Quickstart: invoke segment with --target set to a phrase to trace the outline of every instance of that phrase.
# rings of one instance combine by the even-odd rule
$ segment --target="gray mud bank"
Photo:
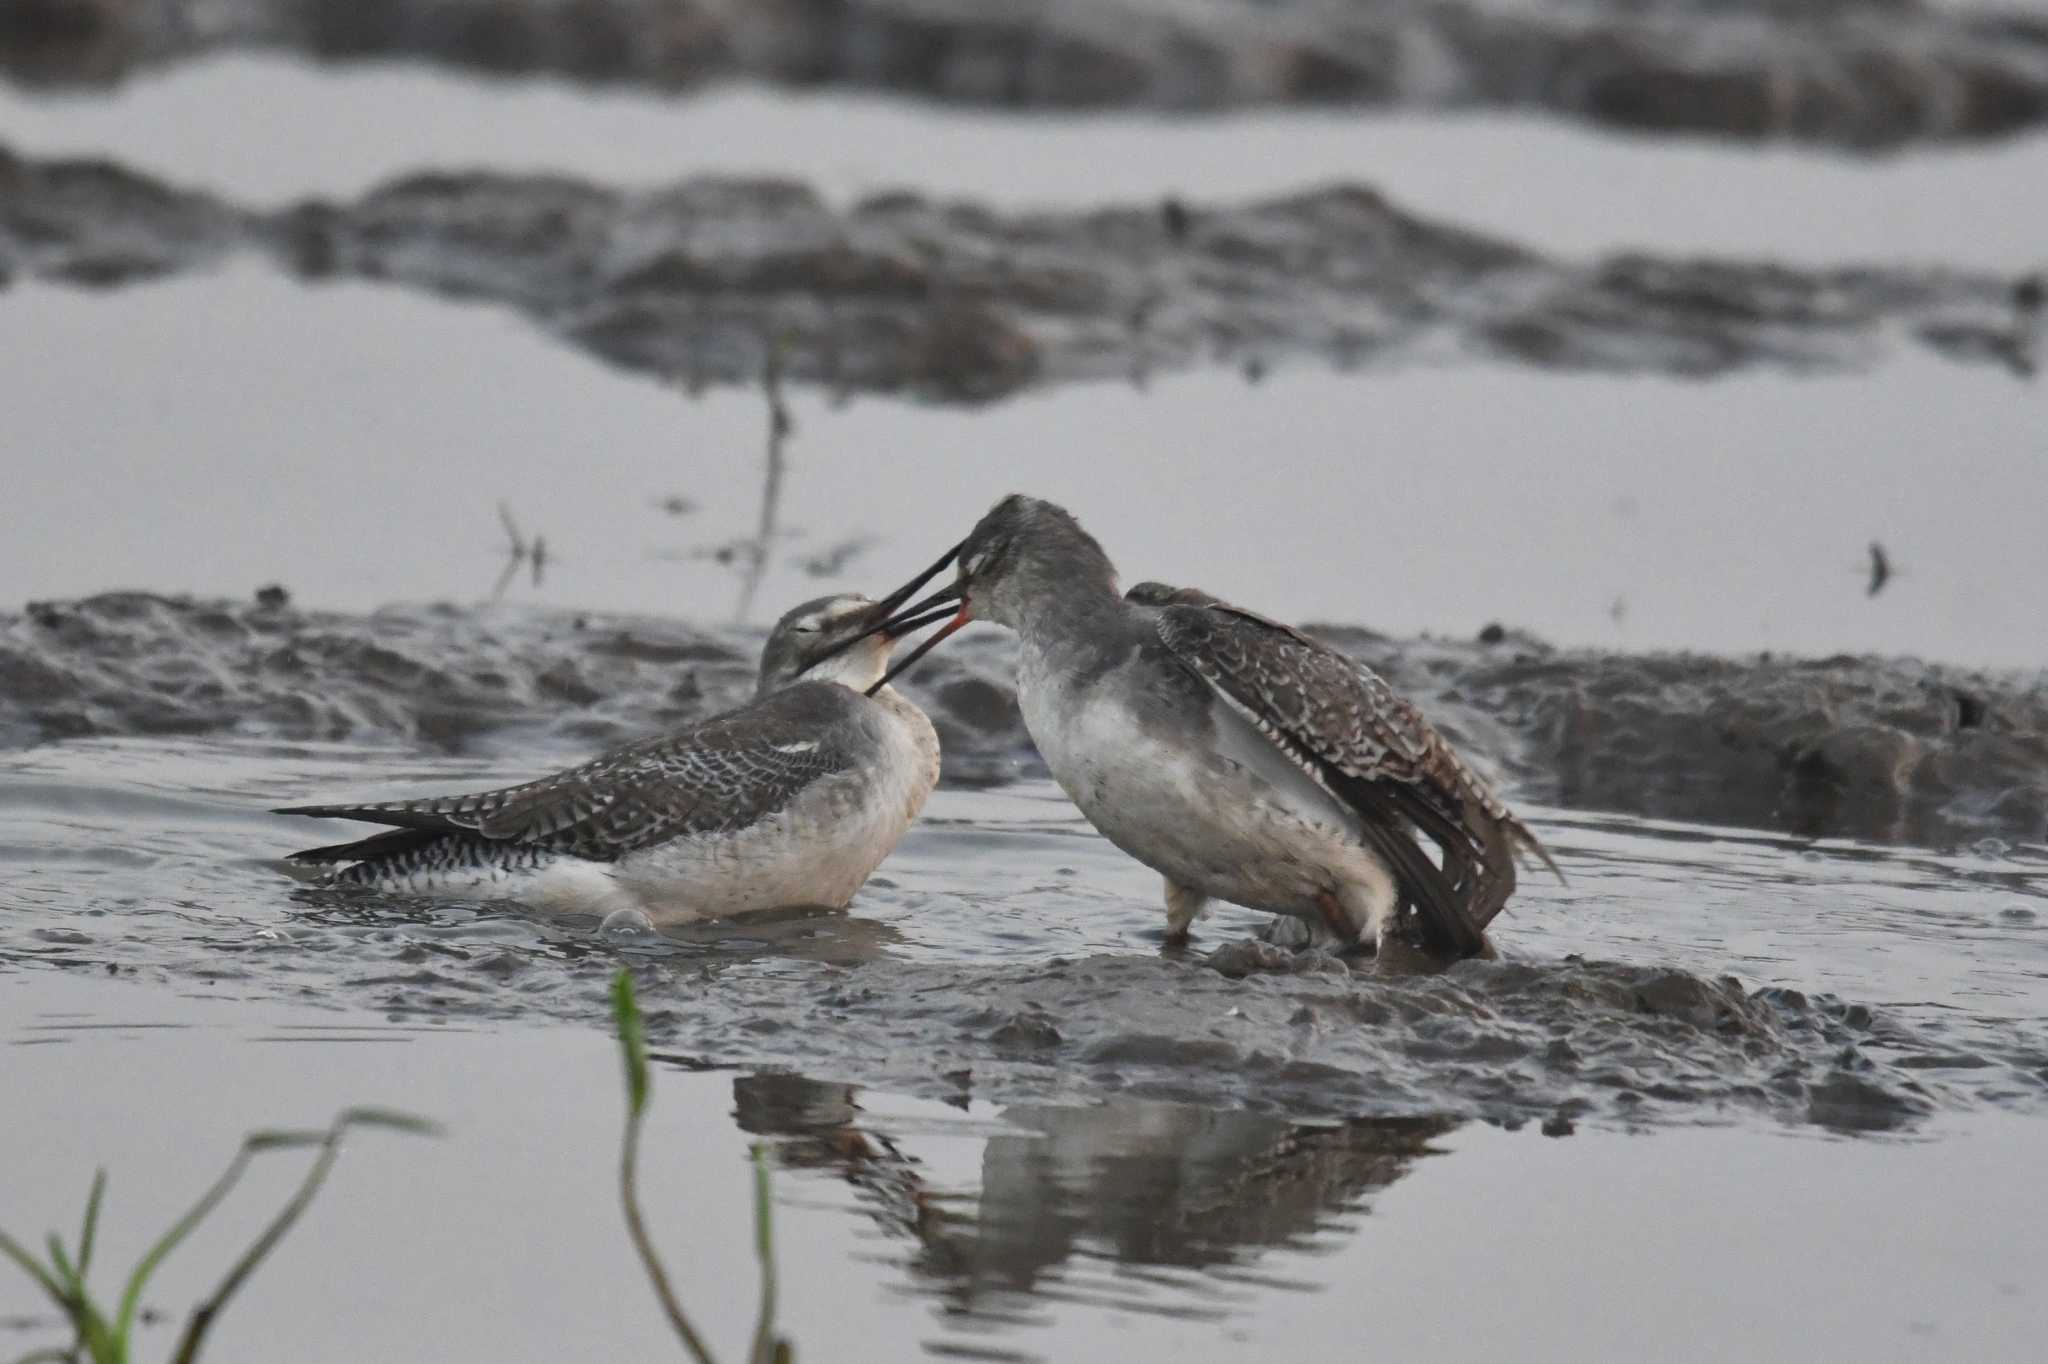
[[[1519,634],[1487,631],[1486,641],[1393,640],[1355,628],[1329,628],[1324,636],[1381,671],[1467,750],[1501,768],[1522,796],[1571,807],[1836,835],[1937,843],[1993,835],[2034,840],[2048,835],[2048,684],[2041,678],[1874,657],[1719,657],[1557,650]],[[737,702],[750,692],[758,635],[703,630],[666,620],[524,609],[395,608],[364,616],[124,593],[31,605],[26,614],[0,616],[0,740],[17,746],[70,737],[226,733],[303,740],[376,739],[456,751],[542,744],[551,754],[590,749],[662,729]],[[933,658],[906,685],[941,727],[948,781],[986,786],[1042,772],[1015,703],[1008,639],[970,635]]]
[[[1415,108],[1530,108],[1644,133],[1684,132],[1742,139],[1796,139],[1853,149],[2007,135],[2048,119],[2048,21],[2039,16],[1930,6],[1906,0],[1733,0],[1594,0],[1539,6],[1428,0],[1370,7],[1316,0],[1189,4],[1182,0],[1121,0],[1070,6],[1016,5],[1005,0],[864,0],[763,4],[710,0],[252,0],[14,0],[0,11],[0,68],[28,84],[110,83],[138,70],[228,48],[271,48],[328,60],[413,58],[492,75],[545,74],[674,90],[740,77],[802,87],[833,85],[984,107],[1203,110],[1279,105]]]
[[[977,1096],[1080,1098],[1108,1093],[1184,1103],[1305,1114],[1412,1112],[1507,1121],[1545,1120],[1566,1133],[1577,1116],[1601,1122],[1698,1121],[1720,1111],[1746,1111],[1848,1131],[1897,1129],[1939,1108],[1975,1104],[1977,1083],[2008,1098],[2041,1056],[2021,1037],[1959,1084],[1914,1060],[1945,1055],[1935,1039],[1843,1000],[1610,962],[1464,963],[1441,977],[1378,977],[1365,989],[1327,958],[1297,957],[1288,973],[1238,978],[1202,961],[1100,956],[1048,962],[1031,970],[876,961],[837,976],[718,977],[714,1008],[702,973],[662,969],[658,994],[678,1002],[649,1012],[649,1039],[684,1050],[692,1064],[723,1064],[790,1042],[811,1049],[810,1067],[926,1095],[950,1071]],[[391,991],[386,1003],[406,1011],[404,990]],[[430,972],[413,987],[429,993],[437,982]]]
[[[416,174],[350,203],[311,201],[273,212],[244,208],[100,161],[35,161],[0,151],[0,274],[100,289],[148,281],[255,254],[303,281],[362,280],[516,308],[552,335],[616,365],[693,385],[759,380],[773,350],[785,375],[845,393],[874,390],[971,403],[1065,380],[1142,379],[1154,372],[1224,364],[1255,378],[1294,358],[1350,368],[1405,361],[1492,360],[1566,370],[1710,377],[1753,365],[1799,371],[1863,372],[1907,344],[2032,376],[2044,318],[2042,278],[1902,265],[1803,269],[1765,263],[1623,254],[1590,263],[1566,261],[1404,211],[1366,187],[1338,185],[1231,207],[1169,201],[1080,212],[1007,213],[892,192],[837,210],[807,187],[790,181],[703,179],[633,194],[567,178],[465,172]]]

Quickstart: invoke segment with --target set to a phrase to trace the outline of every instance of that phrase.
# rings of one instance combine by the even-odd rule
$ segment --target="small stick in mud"
[[[785,444],[795,425],[783,395],[782,380],[784,345],[780,337],[771,337],[766,347],[762,380],[769,414],[761,508],[755,536],[744,548],[747,558],[735,618],[737,625],[746,623],[767,566],[772,545],[778,534],[779,511],[786,470]]]
[[[531,564],[532,585],[537,588],[543,584],[545,567],[549,554],[544,536],[536,534],[530,542],[521,531],[506,502],[498,502],[498,515],[508,537],[508,559],[491,593],[493,602],[501,598],[522,564]]]
[[[1889,557],[1880,542],[1872,541],[1869,546],[1870,562],[1870,575],[1866,595],[1874,598],[1884,589],[1893,575],[1893,570]]]
[[[1169,241],[1177,245],[1186,242],[1192,223],[1192,214],[1185,204],[1176,196],[1168,194],[1161,202],[1161,225]]]

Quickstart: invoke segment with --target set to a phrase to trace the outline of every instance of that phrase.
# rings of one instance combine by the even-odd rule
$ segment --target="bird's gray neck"
[[[1014,624],[1025,652],[1036,655],[1041,669],[1068,674],[1090,674],[1099,671],[1107,657],[1123,653],[1122,645],[1130,632],[1132,609],[1118,594],[1114,575],[1095,581],[1068,579],[1053,590],[1031,594],[1022,604]]]

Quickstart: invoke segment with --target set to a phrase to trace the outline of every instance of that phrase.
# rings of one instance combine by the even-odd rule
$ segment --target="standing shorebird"
[[[1340,942],[1372,946],[1401,931],[1436,953],[1462,956],[1484,951],[1483,931],[1513,891],[1518,850],[1550,860],[1537,841],[1414,708],[1370,670],[1299,632],[1195,590],[1145,584],[1121,598],[1110,558],[1067,511],[1050,503],[1013,494],[996,505],[957,549],[958,581],[904,613],[901,621],[956,601],[955,618],[888,673],[891,678],[970,619],[1006,625],[1020,636],[1019,701],[1027,727],[1060,786],[1110,842],[1164,876],[1169,936],[1179,940],[1211,898],[1301,918]],[[1434,861],[1417,841],[1416,830],[1439,846]]]
[[[393,826],[362,840],[293,853],[297,862],[343,864],[325,883],[434,895],[523,901],[552,909],[599,914],[635,908],[660,925],[797,905],[844,906],[905,833],[935,786],[939,771],[939,742],[926,714],[883,682],[894,641],[926,621],[890,617],[909,592],[876,603],[852,594],[819,598],[786,613],[767,637],[754,700],[674,733],[618,748],[584,764],[523,785],[473,794],[366,804],[290,806],[278,813],[357,820]]]

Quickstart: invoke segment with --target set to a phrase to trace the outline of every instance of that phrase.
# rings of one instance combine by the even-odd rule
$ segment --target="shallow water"
[[[339,829],[263,814],[263,806],[320,795],[397,795],[485,786],[533,775],[545,759],[496,764],[354,747],[132,740],[45,747],[6,758],[0,836],[19,913],[0,921],[4,960],[219,985],[256,997],[307,997],[402,1018],[603,1021],[606,972],[620,952],[651,970],[650,1024],[664,1044],[718,1065],[780,1064],[929,1095],[962,1086],[1015,1103],[1112,1090],[1307,1112],[1444,1112],[1509,1119],[1556,1114],[1696,1123],[1747,1112],[1782,1121],[1894,1128],[1936,1112],[2038,1107],[2048,1088],[2048,849],[1995,844],[1947,854],[1536,811],[1537,824],[1574,876],[1569,887],[1535,880],[1519,895],[1500,935],[1507,963],[1468,963],[1437,979],[1355,981],[1334,961],[1300,958],[1242,981],[1204,964],[1210,950],[1252,935],[1263,916],[1229,909],[1210,917],[1193,952],[1162,951],[1156,879],[1102,842],[1047,782],[943,792],[849,915],[791,913],[760,923],[607,941],[593,922],[292,888],[273,858]]]
[[[1131,386],[1073,385],[973,412],[797,393],[778,546],[759,591],[760,617],[827,589],[879,589],[912,571],[998,497],[1021,486],[1070,506],[1114,551],[1127,578],[1190,582],[1284,617],[1463,635],[1499,620],[1559,643],[1628,648],[1861,650],[2036,669],[2041,639],[2033,583],[2048,579],[2037,508],[2048,503],[2048,389],[1905,354],[1870,377],[1808,378],[1758,372],[1717,382],[1538,374],[1497,366],[1417,367],[1378,377],[1294,368],[1258,385],[1215,371]],[[17,285],[0,311],[0,388],[12,449],[0,575],[19,600],[170,582],[174,590],[238,597],[280,581],[306,603],[360,609],[398,600],[487,598],[504,560],[501,499],[553,555],[538,593],[521,574],[511,598],[717,620],[737,601],[738,577],[705,555],[755,527],[766,411],[759,395],[716,389],[699,397],[589,363],[496,309],[455,307],[354,284],[309,291],[253,268],[103,295]],[[1870,540],[1886,544],[1899,574],[1875,600],[1865,596]],[[810,561],[844,543],[855,551],[821,577]],[[674,494],[697,508],[680,518],[659,509]]]
[[[1529,878],[1497,929],[1506,960],[1403,978],[1253,946],[1261,915],[1220,910],[1187,952],[1163,949],[1157,879],[1107,846],[1016,750],[1006,717],[846,915],[798,913],[645,937],[503,907],[337,896],[288,881],[277,856],[345,831],[263,813],[283,801],[454,790],[525,778],[727,694],[756,638],[729,628],[740,584],[715,553],[754,528],[765,409],[755,393],[678,391],[602,367],[511,312],[351,282],[312,287],[246,264],[102,294],[18,279],[0,297],[0,407],[7,421],[0,578],[18,602],[126,586],[242,598],[271,581],[296,595],[263,629],[227,609],[71,608],[4,619],[17,687],[130,650],[148,666],[92,670],[100,728],[154,731],[0,752],[0,1224],[18,1236],[73,1222],[94,1166],[112,1170],[106,1264],[135,1253],[213,1175],[242,1132],[378,1101],[441,1118],[445,1139],[354,1141],[325,1198],[220,1327],[215,1358],[533,1360],[673,1353],[622,1233],[612,1187],[620,1105],[605,991],[620,962],[634,966],[661,1066],[646,1163],[651,1218],[689,1304],[728,1350],[752,1324],[746,1146],[772,1147],[786,1327],[804,1358],[1416,1357],[2033,1359],[2047,1323],[2048,1196],[2036,1174],[2048,1108],[2048,858],[2035,801],[2011,799],[2006,839],[1875,842],[1782,831],[1934,827],[1749,793],[1736,804],[1778,833],[1520,802],[1573,879]],[[1880,334],[1843,347],[1891,356],[1852,377],[1801,378],[1784,355],[1715,382],[1557,374],[1429,351],[1366,374],[1295,361],[1256,383],[1229,369],[1041,391],[977,412],[793,393],[792,468],[756,618],[821,590],[889,585],[1014,485],[1069,502],[1137,577],[1188,580],[1289,617],[1466,637],[1491,620],[1591,649],[1859,650],[2039,669],[2043,390]],[[429,163],[563,171],[633,187],[709,170],[788,173],[841,203],[901,179],[1002,207],[1268,195],[1327,178],[1372,179],[1400,201],[1568,257],[1623,248],[2015,272],[2036,267],[2046,138],[1868,161],[1615,138],[1508,117],[1428,119],[1261,113],[1219,122],[947,116],[854,98],[726,90],[692,101],[233,56],[198,60],[91,102],[0,92],[0,135],[19,153],[95,153],[248,202],[345,195]],[[1940,760],[1977,753],[1976,799],[2024,762],[2036,673],[1972,679],[1852,659],[1812,673],[1831,730],[1900,724]],[[1404,639],[1376,660],[1523,779],[1573,785],[1513,752],[1535,703],[1471,651]],[[1657,714],[1702,713],[1635,755],[1675,787],[1639,808],[1708,808],[1698,744],[1734,745],[1755,672],[1706,688],[1714,659],[1648,659]],[[281,1161],[173,1260],[150,1297],[175,1319],[288,1187]],[[322,618],[396,601],[488,599],[505,561],[498,500],[552,551],[498,606]],[[0,1358],[52,1341],[43,1305],[0,1273]],[[1898,575],[1866,597],[1869,541],[1889,546]],[[665,616],[609,620],[572,646],[575,611]]]
[[[112,1167],[110,1264],[137,1249],[252,1126],[313,1122],[349,1101],[394,1104],[443,1119],[445,1139],[359,1138],[324,1201],[220,1330],[219,1357],[398,1358],[538,1359],[588,1352],[663,1354],[659,1321],[622,1238],[610,1179],[619,1108],[603,995],[615,962],[635,963],[661,1068],[647,1151],[650,1212],[686,1298],[721,1341],[748,1329],[745,1142],[773,1148],[786,1327],[810,1357],[1125,1358],[1134,1339],[1199,1360],[1338,1346],[1528,1357],[1773,1355],[1795,1339],[1833,1357],[2025,1359],[2048,1311],[2026,1270],[2048,1247],[2036,1156],[2048,1100],[2048,848],[1989,845],[1946,854],[1533,810],[1573,884],[1532,883],[1498,927],[1507,961],[1418,982],[1319,972],[1226,978],[1200,959],[1255,930],[1262,916],[1227,910],[1203,922],[1193,954],[1163,952],[1153,877],[1106,847],[1044,783],[946,792],[851,910],[628,940],[514,909],[342,898],[295,888],[269,859],[323,832],[260,807],[313,793],[441,790],[525,775],[520,766],[357,747],[135,740],[49,746],[0,759],[0,1087],[35,1099],[36,1122],[0,1124],[9,1230],[69,1223],[94,1164]],[[176,1315],[285,1187],[281,1164],[175,1261],[151,1299]],[[1,1280],[0,1315],[37,1314],[18,1281]]]
[[[839,205],[899,186],[1009,209],[1099,206],[1194,192],[1220,202],[1270,196],[1333,180],[1363,180],[1417,213],[1500,232],[1545,251],[1578,256],[1636,247],[1825,265],[1903,260],[2018,271],[2048,263],[2036,225],[2048,208],[2048,135],[1860,160],[1786,147],[1736,148],[1705,141],[1633,138],[1512,114],[1361,119],[1355,112],[1251,111],[1226,119],[956,111],[939,120],[911,104],[850,94],[728,86],[676,99],[541,80],[488,84],[400,63],[317,68],[276,56],[228,53],[149,74],[103,96],[31,96],[0,85],[0,128],[17,151],[41,156],[98,155],[233,199],[278,207],[302,196],[352,197],[424,165],[570,175],[644,188],[699,174],[758,174],[766,167],[811,185]]]
[[[1688,1360],[1783,1356],[1790,1341],[1831,1357],[2029,1359],[2048,1305],[2029,1269],[2047,1248],[2036,1120],[1985,1114],[1933,1124],[1914,1140],[1820,1140],[1717,1126],[1628,1135],[1582,1127],[1565,1141],[1481,1124],[1408,1120],[1305,1124],[1119,1098],[1084,1108],[941,1104],[801,1078],[659,1069],[643,1167],[650,1221],[685,1301],[714,1344],[729,1350],[752,1328],[745,1143],[764,1139],[778,1157],[774,1206],[784,1324],[803,1358],[1128,1359],[1135,1343],[1205,1362],[1304,1350],[1555,1359],[1639,1355]],[[620,1098],[608,1043],[587,1030],[455,1026],[241,1000],[217,986],[148,990],[45,972],[9,973],[0,992],[0,1082],[45,1094],[35,1124],[0,1124],[5,1184],[10,1227],[69,1226],[96,1162],[111,1167],[104,1262],[120,1265],[211,1176],[247,1127],[322,1120],[343,1101],[381,1101],[436,1115],[449,1130],[438,1142],[369,1135],[352,1144],[320,1203],[217,1327],[217,1358],[525,1360],[673,1354],[621,1230],[613,1182]],[[176,1315],[284,1195],[292,1167],[265,1168],[163,1271],[149,1300]],[[0,1341],[24,1351],[50,1332],[10,1322]],[[0,1280],[0,1314],[38,1309]],[[146,1349],[167,1349],[171,1326],[145,1332]]]

